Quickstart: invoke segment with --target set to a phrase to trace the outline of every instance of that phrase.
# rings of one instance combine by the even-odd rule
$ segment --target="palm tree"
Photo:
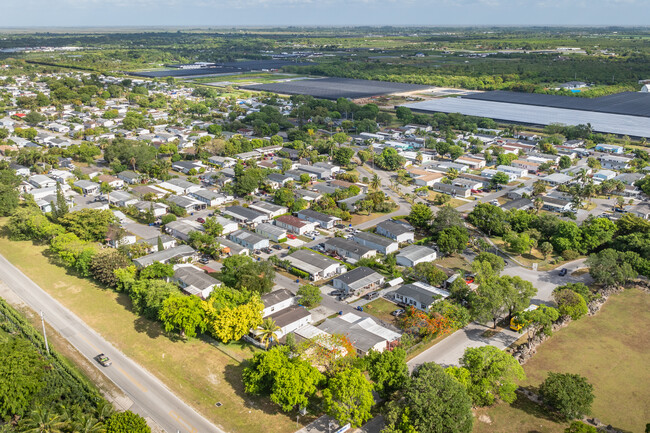
[[[130,161],[129,161],[131,165],[134,172],[136,171],[136,159],[135,157],[131,157]]]
[[[537,214],[542,208],[544,203],[542,198],[538,196],[538,197],[535,198],[534,203],[535,208]]]
[[[105,429],[102,422],[91,416],[87,415],[83,415],[73,423],[75,433],[104,433]]]
[[[102,194],[106,194],[107,200],[110,205],[110,192],[114,191],[113,190],[113,187],[109,184],[106,182],[102,182],[100,185],[100,191]]]
[[[112,416],[115,412],[113,406],[103,399],[97,406],[95,413],[96,416],[99,421],[102,422],[106,420]]]
[[[265,348],[268,348],[269,342],[273,340],[277,340],[276,332],[282,329],[278,326],[277,326],[274,320],[270,318],[263,319],[263,321],[258,332],[258,336],[260,337],[260,341],[265,344]]]
[[[53,413],[48,409],[39,406],[29,414],[29,416],[23,420],[24,424],[20,423],[24,427],[20,430],[26,433],[62,433],[66,424],[62,419],[60,415]]]
[[[370,187],[375,190],[379,190],[380,189],[382,184],[381,181],[381,180],[377,174],[375,173],[370,183]]]

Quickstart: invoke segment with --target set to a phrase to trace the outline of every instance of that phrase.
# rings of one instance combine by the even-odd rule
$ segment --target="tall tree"
[[[430,223],[433,216],[433,213],[431,209],[428,205],[420,203],[416,203],[412,205],[411,210],[407,218],[410,223],[415,227],[423,229],[428,227]]]
[[[386,350],[382,352],[378,352],[371,350],[363,359],[369,374],[370,379],[375,383],[375,388],[383,398],[388,398],[395,392],[403,389],[408,386],[409,378],[408,368],[406,364],[406,353],[403,349],[398,347],[392,350]]]
[[[475,348],[467,348],[460,363],[462,367],[449,367],[448,372],[462,381],[464,380],[470,396],[475,404],[482,406],[491,405],[498,398],[511,404],[516,398],[517,380],[522,380],[526,377],[523,368],[511,355],[493,346],[483,346]],[[466,369],[469,374],[464,373],[462,369]]]
[[[441,433],[471,433],[473,425],[472,403],[465,388],[456,380],[444,371],[442,367],[434,363],[427,363],[422,365],[414,372],[409,386],[405,389],[403,398],[394,400],[388,404],[386,419],[387,429],[383,432],[398,433],[413,433],[418,432]]]
[[[508,312],[508,318],[512,318],[515,313],[522,311],[530,305],[531,298],[537,294],[537,290],[532,283],[517,276],[501,276],[498,283],[504,288],[504,305]]]
[[[205,330],[204,310],[201,306],[201,302],[199,298],[195,296],[177,295],[172,295],[162,302],[162,307],[159,312],[159,317],[162,322],[167,332],[177,329],[180,333],[181,338],[195,337],[198,329],[202,332]]]
[[[355,368],[350,368],[339,372],[329,379],[327,388],[323,392],[323,402],[327,413],[334,418],[341,424],[345,424],[349,423],[354,427],[359,427],[372,417],[371,410],[374,403],[374,399],[372,395],[372,385],[360,370]]]
[[[269,317],[264,319],[258,329],[257,332],[261,342],[268,348],[269,342],[272,341],[277,340],[277,332],[282,329],[277,325],[273,319]]]

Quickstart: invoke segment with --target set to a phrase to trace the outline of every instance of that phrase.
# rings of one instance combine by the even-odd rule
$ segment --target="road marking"
[[[82,339],[89,345],[97,352],[100,353],[101,351],[93,344],[81,334],[78,334],[78,336]]]
[[[117,366],[114,367],[117,369],[123,374],[133,383],[144,392],[148,392],[148,390],[144,387],[136,380],[131,376],[124,370],[121,368]]]
[[[172,410],[170,410],[169,413],[170,415],[185,427],[188,428],[190,433],[198,433],[198,431],[190,424],[186,422],[178,415]]]

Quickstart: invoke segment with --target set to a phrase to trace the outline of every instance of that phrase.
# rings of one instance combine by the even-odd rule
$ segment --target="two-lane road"
[[[43,311],[48,324],[64,337],[82,354],[97,365],[101,372],[119,387],[131,400],[133,404],[130,409],[146,418],[168,433],[224,433],[174,395],[162,382],[126,356],[88,326],[84,322],[54,299],[2,256],[0,254],[0,279],[27,305],[37,312]],[[113,361],[110,367],[100,367],[93,358],[102,351]]]

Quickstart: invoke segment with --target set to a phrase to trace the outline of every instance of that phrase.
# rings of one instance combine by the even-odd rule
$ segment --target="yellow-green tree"
[[[252,295],[248,302],[238,305],[221,305],[217,302],[211,302],[211,299],[202,303],[205,312],[206,328],[211,334],[215,338],[225,343],[239,340],[251,330],[262,324],[262,312],[264,307],[259,295]]]

